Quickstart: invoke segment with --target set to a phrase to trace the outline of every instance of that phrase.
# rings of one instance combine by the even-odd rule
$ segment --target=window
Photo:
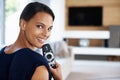
[[[4,22],[4,0],[0,0],[0,11],[1,9],[0,16],[0,45],[4,44],[5,43],[4,40],[5,39],[4,36],[5,35],[4,30],[5,32],[4,27],[5,27]]]

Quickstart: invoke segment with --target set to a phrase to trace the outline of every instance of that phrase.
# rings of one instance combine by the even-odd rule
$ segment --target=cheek
[[[33,39],[37,37],[40,33],[39,31],[33,29],[33,31],[32,29],[30,33],[29,31],[29,35],[31,39]]]
[[[51,33],[49,33],[48,37],[52,36],[51,35]]]
[[[39,33],[38,32],[35,28],[30,28],[26,30],[26,36],[29,40],[33,40]]]

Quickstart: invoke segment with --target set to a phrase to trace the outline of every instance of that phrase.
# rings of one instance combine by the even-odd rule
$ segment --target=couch
[[[72,60],[71,62],[72,58],[71,60],[71,53],[70,55],[71,52],[66,42],[64,41],[58,41],[50,43],[52,49],[56,59],[56,61],[60,63],[61,65],[62,72],[63,80],[65,80],[71,71],[72,67],[71,69],[72,65]]]

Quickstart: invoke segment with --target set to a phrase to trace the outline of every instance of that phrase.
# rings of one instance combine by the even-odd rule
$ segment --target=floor
[[[101,62],[97,61],[93,61],[92,62],[90,61],[86,61],[88,62],[84,61],[79,62],[81,61],[76,61],[75,63],[74,61],[74,66],[72,66],[72,71],[68,76],[66,80],[120,80],[120,62],[108,62],[102,61],[104,62],[99,61]]]
[[[105,74],[100,75],[102,74],[90,74],[77,72],[71,72],[66,80],[120,80],[120,75],[119,74],[115,75],[116,74],[112,75],[111,73],[111,75]]]

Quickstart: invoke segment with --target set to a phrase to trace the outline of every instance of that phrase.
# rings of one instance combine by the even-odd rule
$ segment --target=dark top
[[[31,80],[33,74],[36,68],[36,67],[44,65],[48,69],[49,75],[49,80],[51,80],[52,76],[47,60],[41,55],[39,53],[35,52],[28,48],[24,48],[17,51],[11,54],[5,54],[4,50],[5,48],[5,47],[1,49],[0,54],[0,80]]]

